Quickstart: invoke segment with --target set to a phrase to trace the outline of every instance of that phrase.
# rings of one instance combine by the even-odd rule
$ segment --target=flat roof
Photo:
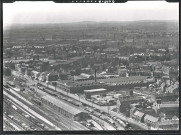
[[[142,81],[147,79],[147,76],[132,76],[128,77],[121,77],[113,78],[99,79],[97,78],[95,83],[95,80],[91,80],[77,81],[63,81],[59,83],[65,83],[69,86],[78,86],[76,87],[80,86],[85,85],[83,86],[88,85],[94,85],[107,84],[122,85],[130,84],[139,83]]]
[[[158,117],[154,117],[150,115],[147,115],[146,113],[145,120],[148,120],[152,122],[156,122],[160,119]]]
[[[135,115],[141,117],[139,118],[143,117],[144,113],[140,112],[141,111],[137,111],[133,114]]]
[[[58,107],[62,108],[68,112],[69,112],[74,115],[76,115],[82,112],[85,112],[81,110],[70,105],[55,98],[49,95],[46,95],[41,98],[52,103]]]
[[[84,92],[97,92],[102,91],[106,91],[106,89],[102,88],[98,89],[94,89],[88,90],[84,90]]]

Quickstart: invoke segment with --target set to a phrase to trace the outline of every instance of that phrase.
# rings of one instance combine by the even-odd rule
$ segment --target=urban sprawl
[[[18,25],[12,26],[3,32],[3,131],[20,131],[73,130],[179,130],[179,63],[178,22],[150,21],[139,21],[137,22],[104,22],[100,23],[92,22],[68,23],[66,24]]]

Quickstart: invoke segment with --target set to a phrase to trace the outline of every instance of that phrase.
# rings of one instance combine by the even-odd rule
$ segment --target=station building
[[[90,115],[89,117],[88,113],[84,112],[84,111],[77,108],[68,104],[57,99],[49,95],[46,95],[41,98],[42,104],[42,105],[47,106],[53,109],[54,111],[63,115],[70,119],[77,121],[86,120],[86,119],[90,119]]]

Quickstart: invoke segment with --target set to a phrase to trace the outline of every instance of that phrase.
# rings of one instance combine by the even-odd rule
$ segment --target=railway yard
[[[49,87],[48,88],[42,84],[41,84],[27,76],[23,76],[27,79],[27,87],[22,90],[19,89],[7,84],[3,86],[3,131],[42,131],[51,130],[55,131],[66,130],[121,130],[132,130],[132,127],[127,123],[123,121],[115,116],[111,116],[111,115],[101,110],[86,103],[83,103],[69,96],[54,90]],[[75,110],[81,111],[79,112],[72,117],[78,118],[77,117],[81,119],[79,120],[72,119],[68,116],[69,112],[64,111],[65,109],[60,110],[60,108],[55,112],[56,107],[49,105],[45,105],[42,101],[42,97],[48,96],[54,100],[59,101],[64,104],[70,108],[75,112]],[[20,73],[14,71],[14,77]],[[3,79],[5,84],[6,78]],[[83,116],[85,115],[85,118],[81,118]]]
[[[56,14],[61,16],[64,12],[57,13],[44,18],[52,23],[37,22],[43,18],[39,15],[36,22],[34,18],[36,14],[25,16],[26,19],[15,19],[20,16],[13,17],[15,23],[3,27],[3,42],[2,55],[3,59],[2,68],[3,100],[2,104],[3,114],[3,133],[10,133],[10,131],[26,131],[35,133],[45,134],[41,131],[59,132],[76,131],[98,133],[94,131],[101,131],[105,132],[110,131],[117,134],[128,132],[128,134],[135,131],[157,130],[168,131],[174,130],[174,134],[178,132],[180,126],[179,121],[180,117],[179,98],[179,30],[178,16],[176,20],[166,18],[162,20],[155,20],[146,16],[149,20],[145,19],[130,21],[126,19],[120,15],[118,20],[114,18],[119,10],[115,8],[113,16],[109,11],[110,16],[107,20],[104,16],[101,20],[101,14],[91,14],[91,19],[88,19],[89,14],[79,20],[77,15],[70,18],[66,16],[65,19],[59,19],[55,23],[53,18]],[[98,15],[98,19],[94,20],[94,15]],[[31,20],[26,25],[27,18]],[[66,23],[66,19],[73,20]],[[7,8],[5,13],[11,11]],[[138,14],[136,17],[143,16]],[[89,8],[85,8],[88,12]],[[107,15],[103,11],[103,15]],[[4,18],[12,18],[7,16]],[[68,14],[73,12],[66,12]]]

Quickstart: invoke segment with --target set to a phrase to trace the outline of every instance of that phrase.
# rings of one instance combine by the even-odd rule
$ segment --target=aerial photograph
[[[179,3],[168,3],[164,1],[134,1],[123,3],[102,3],[98,4],[94,3],[76,3],[32,2],[19,2],[10,3],[3,3],[3,46],[2,50],[3,60],[3,81],[3,131],[108,131],[160,130],[179,130]]]

